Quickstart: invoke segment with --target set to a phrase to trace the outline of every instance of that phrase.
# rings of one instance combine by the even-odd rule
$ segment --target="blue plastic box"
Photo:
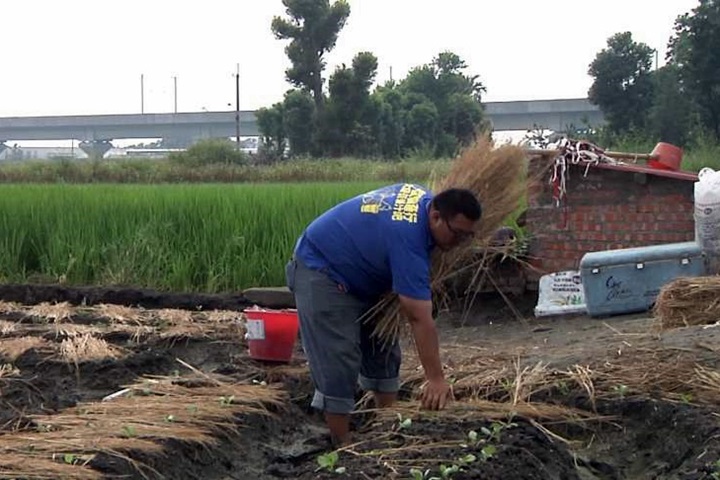
[[[702,250],[696,242],[675,243],[643,247],[591,252],[584,255],[580,265],[581,275],[587,311],[590,316],[599,316],[647,311],[651,308],[662,286],[679,277],[704,276],[705,268]]]

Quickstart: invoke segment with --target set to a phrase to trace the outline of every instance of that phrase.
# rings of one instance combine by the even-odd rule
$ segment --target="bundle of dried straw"
[[[653,313],[659,321],[661,330],[686,326],[710,324],[720,321],[720,276],[704,276],[697,277],[678,278],[663,286],[656,300]]]
[[[473,277],[477,282],[489,261],[492,255],[478,255],[478,251],[489,252],[493,249],[489,245],[494,234],[503,223],[518,207],[527,189],[527,156],[525,150],[519,146],[507,144],[496,148],[490,137],[483,136],[461,153],[446,176],[431,183],[430,187],[433,192],[438,193],[449,188],[465,188],[473,191],[482,204],[483,214],[473,241],[451,251],[436,251],[433,257],[432,282],[433,295],[437,304],[446,301],[446,286],[448,281],[462,272],[474,271]],[[399,337],[405,324],[397,296],[392,294],[385,297],[365,316],[364,321],[375,322],[374,335],[386,343],[392,342]]]

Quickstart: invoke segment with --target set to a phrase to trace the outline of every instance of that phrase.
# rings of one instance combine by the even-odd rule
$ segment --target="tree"
[[[438,143],[439,121],[439,115],[438,110],[434,104],[428,101],[415,104],[408,112],[406,126],[406,147],[411,150],[416,149],[429,149],[434,150]]]
[[[699,111],[703,125],[712,131],[716,137],[720,139],[720,55],[718,55],[718,45],[720,45],[720,0],[700,0],[700,5],[693,10],[691,14],[682,15],[675,21],[675,37],[670,41],[669,58],[678,68],[680,81],[687,89]]]
[[[427,137],[427,132],[423,132],[420,139],[405,139],[407,145],[427,144],[437,147],[436,156],[454,156],[459,146],[469,144],[474,138],[477,130],[483,126],[483,112],[481,101],[485,88],[476,76],[465,75],[466,63],[457,55],[451,52],[441,52],[429,64],[414,68],[398,86],[405,98],[408,126],[406,135],[415,135],[420,133],[416,125],[424,123],[433,124],[435,137],[431,143]],[[413,113],[416,104],[424,105]],[[433,106],[432,113],[426,102]]]
[[[281,158],[285,151],[287,134],[285,129],[284,112],[284,107],[283,103],[275,103],[272,107],[259,109],[256,113],[256,119],[262,139],[262,151],[268,155],[273,159]]]
[[[691,128],[691,121],[693,109],[692,100],[680,80],[678,67],[671,63],[654,72],[653,76],[655,96],[654,101],[649,113],[649,127],[651,134],[660,141],[671,143],[677,145],[684,145],[688,140]]]
[[[588,73],[595,79],[588,93],[590,102],[599,106],[607,119],[610,130],[616,132],[645,128],[650,108],[652,104],[653,86],[651,75],[652,61],[654,50],[645,44],[633,41],[631,32],[622,32],[614,35],[607,40],[607,48],[598,53],[589,67]]]
[[[350,7],[346,0],[339,0],[330,5],[329,0],[282,0],[289,18],[273,17],[271,27],[276,38],[282,40],[291,40],[285,51],[292,65],[286,72],[287,80],[295,86],[306,90],[312,93],[317,109],[320,110],[324,101],[322,73],[326,66],[324,55],[335,47],[339,33],[344,26],[350,13]]]
[[[288,140],[291,154],[294,156],[301,156],[311,153],[314,139],[314,128],[315,106],[312,98],[307,92],[299,90],[292,90],[286,93],[283,105],[283,117],[284,127]]]
[[[378,65],[378,59],[370,52],[361,52],[354,57],[351,68],[345,65],[339,66],[330,78],[327,103],[320,126],[323,152],[331,156],[340,156],[345,155],[368,156],[377,153],[378,121],[380,106],[371,100],[370,89],[376,77]]]
[[[403,154],[402,143],[405,127],[405,111],[403,107],[403,97],[395,87],[394,83],[389,83],[376,89],[371,98],[375,105],[378,113],[378,146],[380,153],[383,157],[392,159],[400,157]]]

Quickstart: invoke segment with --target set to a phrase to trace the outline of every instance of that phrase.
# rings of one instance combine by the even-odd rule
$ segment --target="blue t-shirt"
[[[296,245],[295,256],[309,268],[326,271],[332,279],[341,284],[351,293],[363,299],[372,300],[389,291],[416,299],[431,300],[430,273],[431,265],[430,256],[434,244],[429,228],[428,213],[433,194],[420,185],[402,183],[389,186],[357,196],[337,205],[314,220],[302,234]]]

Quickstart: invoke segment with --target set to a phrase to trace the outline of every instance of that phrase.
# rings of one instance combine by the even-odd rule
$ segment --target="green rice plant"
[[[4,200],[0,204],[0,280],[59,282],[75,285],[124,285],[171,291],[231,292],[254,286],[285,285],[284,265],[291,255],[295,241],[307,224],[326,209],[349,197],[381,185],[377,183],[351,183],[257,184],[135,185],[1,185],[0,192]]]

